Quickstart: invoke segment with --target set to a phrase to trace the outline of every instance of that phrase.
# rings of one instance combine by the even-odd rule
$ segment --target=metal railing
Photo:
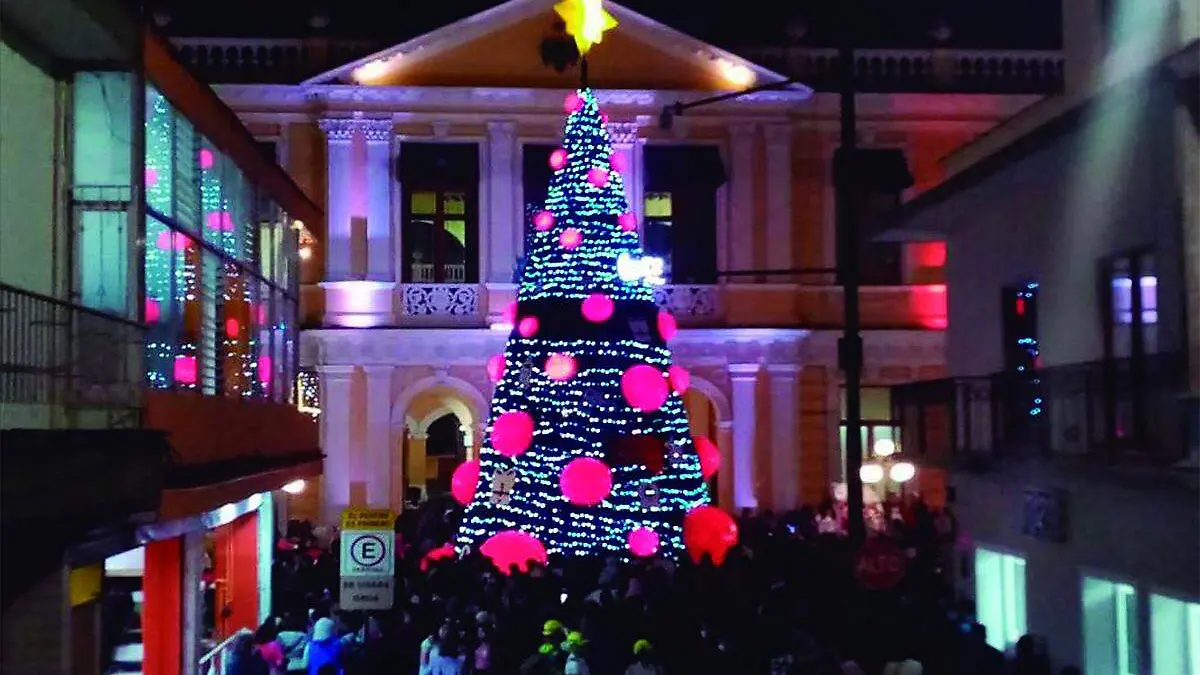
[[[196,672],[202,675],[224,675],[228,669],[227,658],[236,641],[243,637],[249,637],[254,634],[246,628],[242,628],[212,648],[199,659]]]
[[[136,408],[140,405],[142,386],[142,345],[145,327],[133,321],[0,283],[0,402],[54,405]]]
[[[971,460],[1005,456],[1099,456],[1109,461],[1132,460],[1153,463],[1169,463],[1185,456],[1180,397],[1187,389],[1183,354],[1151,354],[1139,359],[1116,359],[1037,369],[1031,377],[1023,373],[1001,373],[988,376],[951,378],[903,384],[892,388],[893,415],[900,429],[902,446],[907,454],[935,461],[961,458]]]
[[[466,277],[466,265],[449,263],[441,265],[443,279],[435,282],[436,274],[436,266],[432,263],[411,263],[410,268],[412,283],[434,283],[457,284],[465,283]]]

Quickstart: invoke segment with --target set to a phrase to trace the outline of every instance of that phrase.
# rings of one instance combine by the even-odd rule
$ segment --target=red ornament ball
[[[661,337],[665,341],[670,341],[678,331],[678,325],[676,319],[669,312],[663,311],[659,311],[657,318],[657,327]]]
[[[506,366],[506,362],[503,354],[495,354],[489,358],[486,365],[486,369],[490,380],[494,383],[499,381],[503,376]]]
[[[533,218],[533,221],[536,231],[548,231],[553,227],[555,220],[553,215],[550,211],[544,210],[536,213]]]
[[[572,250],[578,247],[582,242],[583,236],[580,230],[573,228],[567,228],[560,233],[559,243],[568,250]]]
[[[719,470],[721,461],[720,452],[717,446],[709,439],[703,436],[693,437],[693,442],[699,459],[703,480],[710,480]]]
[[[670,393],[666,379],[661,371],[654,367],[646,364],[639,364],[631,367],[622,374],[621,381],[621,388],[628,404],[636,410],[643,412],[648,412],[660,409]]]
[[[561,169],[566,165],[568,158],[567,150],[559,148],[551,152],[549,159],[549,166],[556,171]]]
[[[497,533],[484,542],[480,548],[480,552],[491,561],[502,574],[510,576],[514,567],[521,573],[528,572],[532,563],[547,564],[547,553],[541,542],[530,534],[515,530],[510,530]]]
[[[537,318],[533,316],[522,318],[518,324],[518,333],[525,338],[531,338],[536,334],[539,328],[539,322]]]
[[[660,542],[659,536],[654,530],[647,527],[637,527],[630,532],[627,539],[627,544],[630,551],[633,555],[640,557],[648,557],[653,555],[657,552]]]
[[[515,299],[506,305],[502,313],[502,318],[503,322],[511,325],[516,323],[518,312],[518,302]]]
[[[637,220],[635,214],[631,213],[623,213],[618,216],[617,221],[618,224],[621,229],[626,232],[634,232],[637,228]]]
[[[583,300],[581,304],[581,312],[585,319],[593,323],[602,323],[606,321],[613,315],[615,308],[613,300],[607,295],[603,293],[593,293]]]
[[[535,425],[532,417],[524,411],[512,411],[501,414],[494,422],[491,437],[492,447],[498,452],[509,457],[515,457],[526,451],[531,445]]]
[[[553,353],[547,357],[544,366],[544,371],[549,379],[556,382],[561,382],[569,380],[574,377],[577,371],[577,364],[575,359],[572,355],[565,353]]]
[[[611,167],[614,171],[623,172],[627,168],[628,162],[626,157],[622,152],[615,151],[610,154],[609,162]]]
[[[579,110],[584,106],[584,99],[574,92],[572,92],[565,97],[563,107],[565,113],[570,114]]]
[[[601,168],[594,167],[588,170],[587,178],[588,182],[593,186],[597,188],[603,188],[608,184],[610,177],[609,172]]]
[[[565,498],[572,504],[583,506],[593,506],[599,504],[610,495],[612,488],[612,475],[609,466],[598,459],[586,457],[576,459],[567,464],[560,474],[560,488]]]
[[[692,510],[685,516],[683,537],[685,546],[692,560],[697,564],[707,554],[715,566],[722,565],[728,552],[738,542],[738,531],[736,523],[728,514],[718,508],[706,504]]]
[[[690,385],[690,374],[683,366],[673,365],[668,369],[668,377],[672,388],[678,393],[682,395],[687,391]]]
[[[237,338],[240,332],[240,324],[237,318],[230,318],[225,321],[224,329],[225,327],[225,333],[228,338]]]
[[[473,498],[479,481],[480,471],[480,463],[478,459],[465,461],[458,466],[452,474],[451,485],[451,492],[456,501],[463,505],[469,504]]]

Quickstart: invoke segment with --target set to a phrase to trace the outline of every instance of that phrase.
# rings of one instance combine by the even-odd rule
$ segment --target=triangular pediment
[[[306,84],[354,83],[371,86],[538,88],[564,89],[579,86],[580,74],[578,66],[559,72],[545,63],[543,46],[548,38],[563,37],[556,29],[559,19],[553,8],[555,0],[512,0],[503,4],[309,80]],[[717,91],[733,91],[757,84],[782,81],[785,77],[707,44],[617,4],[604,4],[620,23],[587,56],[589,86],[599,89]]]

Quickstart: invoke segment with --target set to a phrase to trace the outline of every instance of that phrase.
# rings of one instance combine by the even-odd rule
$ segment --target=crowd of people
[[[943,570],[954,534],[920,501],[892,505],[883,533],[908,554],[907,571],[894,589],[867,591],[856,577],[854,551],[829,518],[837,510],[830,505],[786,514],[744,514],[739,523],[742,541],[722,565],[655,559],[623,563],[615,559],[554,559],[526,574],[501,575],[488,560],[476,556],[422,563],[426,553],[451,540],[460,512],[452,501],[435,500],[402,514],[397,523],[398,554],[394,608],[370,613],[338,610],[337,533],[294,523],[282,541],[273,572],[275,617],[253,634],[236,641],[226,667],[231,675],[391,675],[700,675],[761,674],[770,675],[1000,675],[1051,675],[1044,648],[1032,637],[1022,641],[1011,661],[987,644],[969,603],[955,600]]]

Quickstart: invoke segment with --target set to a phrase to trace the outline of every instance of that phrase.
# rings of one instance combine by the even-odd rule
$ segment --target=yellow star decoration
[[[602,5],[602,0],[563,0],[554,6],[556,13],[566,22],[566,32],[574,37],[580,55],[585,55],[592,46],[601,42],[605,32],[617,26],[618,22]]]

